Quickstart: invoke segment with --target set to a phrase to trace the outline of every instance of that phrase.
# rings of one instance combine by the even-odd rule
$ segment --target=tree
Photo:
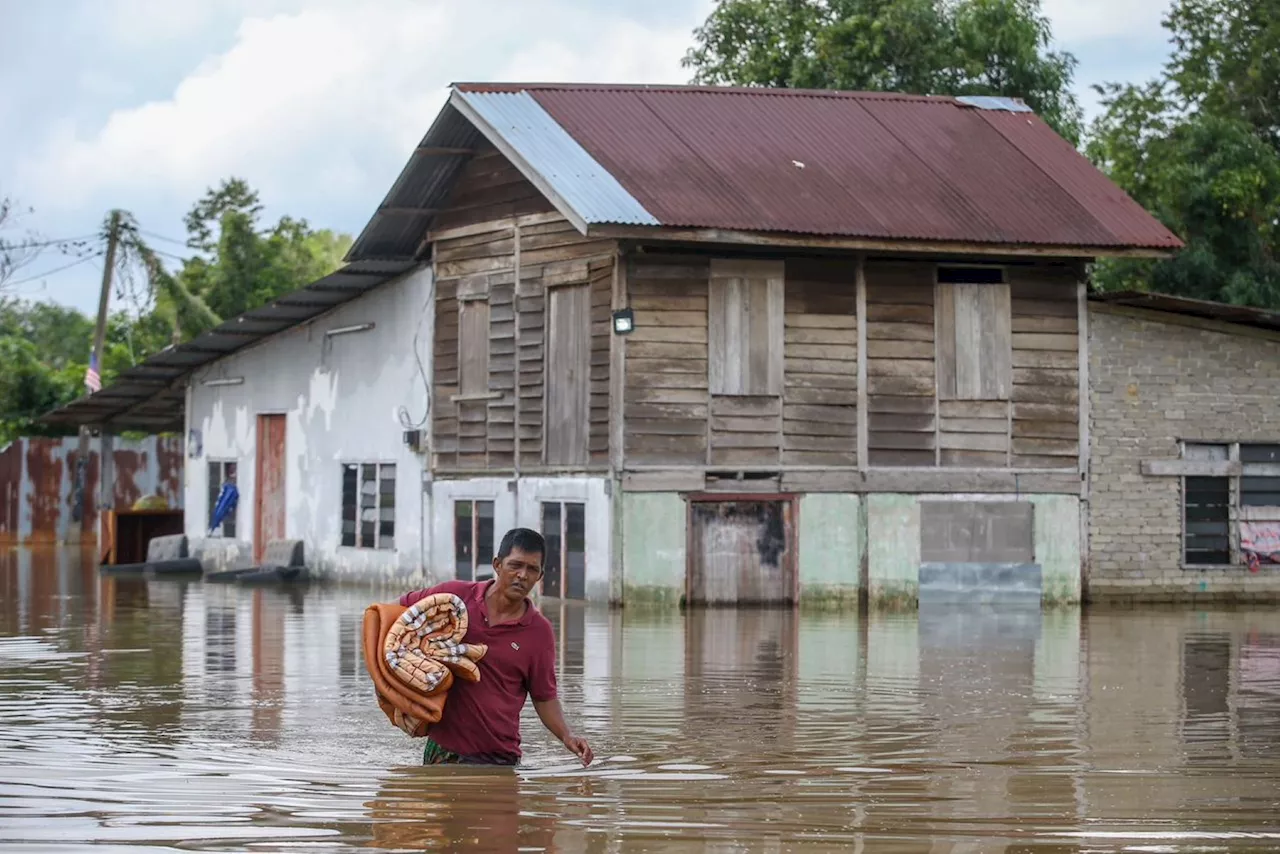
[[[1175,48],[1159,78],[1144,84],[1108,84],[1100,88],[1105,110],[1091,127],[1086,153],[1104,172],[1185,241],[1186,248],[1174,258],[1160,261],[1110,261],[1099,265],[1093,280],[1103,290],[1146,290],[1267,308],[1280,308],[1280,108],[1280,63],[1275,49],[1280,43],[1280,0],[1177,0],[1164,20]]]
[[[694,31],[695,42],[682,63],[695,70],[695,83],[901,92],[950,95],[993,95],[1022,98],[1056,131],[1076,145],[1082,130],[1081,110],[1071,88],[1076,62],[1072,54],[1050,50],[1052,31],[1038,0],[719,0],[708,19]]]
[[[351,244],[350,237],[325,230],[312,231],[305,220],[283,217],[273,226],[264,230],[258,225],[263,210],[257,194],[242,179],[232,178],[206,193],[187,215],[188,247],[203,254],[185,261],[177,279],[187,293],[202,300],[214,314],[223,318],[232,317],[277,298],[335,270]]]
[[[105,387],[121,372],[173,343],[183,342],[229,318],[297,289],[337,269],[352,240],[347,236],[310,228],[305,221],[285,216],[265,230],[259,224],[262,208],[257,195],[245,182],[233,178],[208,191],[187,215],[188,245],[193,254],[171,273],[130,214],[121,211],[114,277],[116,302],[127,307],[108,316],[100,374]],[[16,436],[49,433],[34,422],[39,416],[80,397],[93,339],[94,320],[76,310],[46,302],[0,301],[0,446]],[[53,241],[67,244],[63,252],[89,252],[80,241]]]
[[[0,291],[4,288],[5,284],[10,280],[14,272],[31,261],[38,253],[38,247],[32,239],[16,240],[4,237],[4,232],[13,227],[18,216],[18,211],[13,201],[8,197],[0,196]]]

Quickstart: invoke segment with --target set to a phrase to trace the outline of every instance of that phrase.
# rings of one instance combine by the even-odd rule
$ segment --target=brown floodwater
[[[0,851],[245,851],[468,850],[573,852],[998,851],[1256,851],[1280,849],[1280,611],[1136,610],[1041,612],[945,610],[899,615],[727,611],[657,614],[546,604],[560,637],[560,681],[567,714],[601,757],[589,770],[574,764],[527,712],[525,765],[517,770],[420,768],[420,745],[393,728],[377,708],[361,660],[359,626],[364,605],[389,594],[351,588],[247,589],[190,582],[103,579],[74,552],[0,552]]]

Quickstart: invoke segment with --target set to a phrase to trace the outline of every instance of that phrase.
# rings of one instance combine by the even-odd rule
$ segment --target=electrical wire
[[[100,235],[88,235],[81,237],[67,238],[30,242],[17,242],[6,244],[7,248],[16,249],[39,248],[71,243],[83,243],[91,241],[101,240]]]
[[[142,229],[138,229],[138,233],[145,235],[154,239],[182,246],[188,246],[186,241],[169,237],[150,231]]]
[[[43,272],[43,273],[20,280],[7,282],[3,283],[3,287],[8,288],[15,287],[44,278],[69,269],[106,254],[104,251],[99,251],[90,255],[82,257],[66,265]]]
[[[423,382],[425,394],[425,411],[420,421],[413,421],[407,408],[402,404],[398,410],[398,417],[402,427],[406,430],[420,429],[427,423],[431,409],[431,390],[430,381],[421,358],[419,348],[419,341],[422,325],[422,320],[435,298],[435,281],[433,275],[427,298],[420,312],[420,319],[413,340],[413,349],[416,363]]]

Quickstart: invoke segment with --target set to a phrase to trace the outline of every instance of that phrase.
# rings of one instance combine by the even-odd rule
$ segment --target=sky
[[[708,0],[359,0],[62,0],[46,3],[0,0],[0,196],[10,196],[24,211],[8,239],[30,233],[44,240],[95,235],[111,207],[131,211],[159,251],[182,253],[183,215],[206,190],[234,174],[259,191],[267,222],[288,214],[316,226],[358,235],[443,104],[451,81],[687,83],[691,72],[679,62],[714,3]],[[1078,58],[1075,87],[1089,117],[1097,111],[1096,82],[1148,80],[1167,57],[1168,43],[1160,22],[1169,0],[1043,0],[1057,44]],[[14,275],[10,295],[53,301],[95,313],[102,267],[96,258],[58,271],[78,259],[51,251]]]

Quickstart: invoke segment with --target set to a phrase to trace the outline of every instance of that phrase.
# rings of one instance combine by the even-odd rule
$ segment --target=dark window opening
[[[1005,280],[1005,271],[1003,267],[938,266],[937,271],[937,281],[942,284],[1003,284]]]
[[[342,465],[342,524],[341,545],[350,547],[390,550],[395,549],[395,464],[348,463]]]
[[[209,517],[211,521],[224,485],[229,482],[234,483],[236,479],[237,463],[233,461],[210,461],[208,465],[208,499]],[[213,535],[231,539],[236,538],[238,506],[238,502],[214,530]]]
[[[1240,480],[1240,506],[1265,507],[1280,507],[1280,477],[1264,476],[1243,476]]]
[[[455,576],[457,580],[474,581],[486,574],[491,574],[489,568],[494,555],[494,501],[476,500],[459,500],[454,502],[455,530]]]
[[[542,582],[543,595],[554,598],[585,600],[585,504],[572,502],[543,502],[541,506],[541,529],[548,548],[544,559],[544,576]]]
[[[1184,560],[1187,565],[1215,566],[1231,564],[1230,535],[1230,479],[1223,477],[1185,477],[1184,482],[1184,527],[1185,531]]]
[[[1280,463],[1280,444],[1241,444],[1239,454],[1241,463]]]

